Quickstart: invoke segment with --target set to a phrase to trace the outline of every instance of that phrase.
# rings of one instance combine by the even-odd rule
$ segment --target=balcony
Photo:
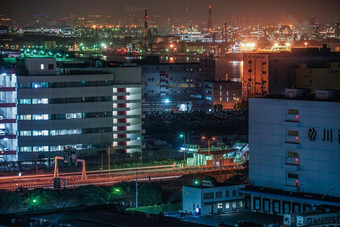
[[[130,126],[130,123],[113,123],[113,126],[122,127]]]
[[[130,95],[130,92],[113,92],[113,96],[126,96]]]
[[[1,121],[0,119],[0,123],[16,123],[16,119],[2,119]]]
[[[284,147],[287,148],[293,148],[297,149],[301,147],[300,143],[298,142],[287,141],[284,143]]]
[[[115,134],[126,134],[139,133],[143,133],[141,134],[145,133],[145,130],[143,129],[139,130],[117,130],[112,133]]]
[[[10,139],[16,139],[16,135],[0,135],[0,139],[7,139],[5,138]]]
[[[0,87],[0,92],[11,92],[16,90],[16,88],[14,87]]]
[[[295,164],[285,163],[284,168],[286,170],[292,171],[296,171],[300,170],[300,165],[299,164]]]
[[[5,151],[0,151],[0,155],[16,155],[16,150],[7,150]]]
[[[16,104],[14,103],[0,103],[0,107],[3,108],[7,108],[16,107]]]
[[[131,108],[125,107],[116,107],[118,108],[113,108],[113,111],[127,111],[131,110]]]
[[[145,118],[145,115],[139,114],[141,115],[118,115],[112,117],[115,119],[121,119],[136,118]]]
[[[130,138],[113,138],[113,142],[126,142],[130,141]]]
[[[291,127],[297,127],[301,126],[301,122],[297,120],[287,120],[284,122],[284,126]]]

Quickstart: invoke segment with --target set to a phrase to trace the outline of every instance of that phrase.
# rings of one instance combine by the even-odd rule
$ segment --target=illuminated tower
[[[148,34],[148,13],[147,9],[145,9],[144,24],[144,34],[146,38]]]
[[[212,12],[212,6],[209,6],[209,14],[208,27],[208,31],[211,32],[212,28],[212,16],[211,18],[212,14],[211,16]]]

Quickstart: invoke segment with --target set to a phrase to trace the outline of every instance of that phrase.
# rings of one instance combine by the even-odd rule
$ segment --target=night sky
[[[138,17],[142,17],[144,8],[148,8],[150,16],[154,15],[175,16],[179,18],[184,18],[186,1],[188,2],[190,14],[194,21],[201,22],[207,20],[207,8],[210,3],[213,7],[213,22],[222,24],[231,15],[252,15],[256,20],[260,17],[263,22],[276,22],[287,23],[294,22],[297,17],[307,20],[312,16],[316,16],[318,21],[329,22],[340,22],[340,0],[0,0],[0,14],[11,16],[15,14],[40,14],[52,16],[63,16],[69,13],[82,15],[95,14],[101,14],[115,18],[123,18],[130,14]]]

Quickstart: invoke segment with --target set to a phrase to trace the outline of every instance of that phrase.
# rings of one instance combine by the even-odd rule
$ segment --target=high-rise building
[[[142,96],[141,73],[140,68],[134,67],[108,68],[73,68],[69,66],[64,68],[56,68],[56,60],[52,58],[26,58],[26,68],[19,68],[15,71],[1,70],[1,85],[0,90],[1,108],[0,112],[1,116],[0,125],[1,129],[0,142],[4,161],[48,159],[61,154],[65,146],[77,149],[80,153],[93,154],[99,149],[112,145],[114,151],[131,153],[136,151],[140,152],[142,148],[142,136],[144,132],[142,128]]]

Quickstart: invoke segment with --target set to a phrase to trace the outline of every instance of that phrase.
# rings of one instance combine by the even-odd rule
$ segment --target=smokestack
[[[211,18],[212,14],[212,6],[209,6],[209,14],[208,27],[208,31],[211,32],[212,28],[212,16]]]
[[[146,8],[145,9],[144,24],[144,28],[145,38],[147,36],[148,28],[148,12]]]

